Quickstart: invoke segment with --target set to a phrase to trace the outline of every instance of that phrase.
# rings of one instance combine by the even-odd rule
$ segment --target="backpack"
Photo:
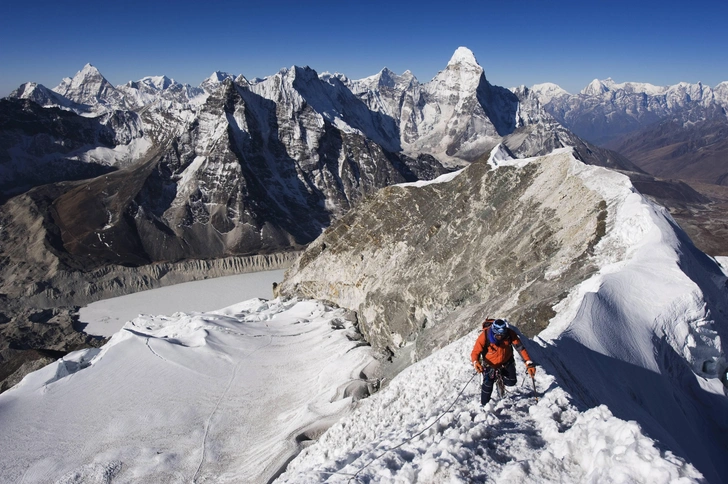
[[[493,318],[487,318],[483,321],[482,326],[482,328],[484,331],[488,329],[493,323],[497,319]]]

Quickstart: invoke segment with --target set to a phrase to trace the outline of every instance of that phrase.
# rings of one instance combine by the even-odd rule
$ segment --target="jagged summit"
[[[78,72],[75,77],[100,76],[101,76],[101,74],[99,70],[93,65],[90,63],[86,63],[88,64],[85,64],[81,71]]]
[[[84,67],[73,76],[73,78],[67,77],[62,80],[60,84],[52,90],[64,95],[62,91],[66,91],[78,88],[83,84],[91,82],[106,81],[106,80],[97,68],[88,62]]]
[[[234,78],[235,77],[226,72],[220,71],[214,71],[208,79],[209,81],[214,82],[222,82],[226,79],[230,78]]]
[[[461,93],[474,93],[478,87],[485,78],[483,68],[478,64],[472,51],[464,47],[459,47],[452,56],[445,69],[439,72],[433,79],[430,84],[434,86],[440,85],[437,89],[443,88],[450,90],[458,91]]]
[[[112,84],[108,82],[96,67],[88,63],[72,78],[64,78],[59,85],[51,90],[69,99],[75,103],[91,106],[97,106],[101,109],[105,109],[107,104],[114,105],[121,102],[122,96]]]
[[[448,63],[448,67],[452,65],[461,64],[476,66],[480,67],[472,51],[466,47],[460,47],[457,48],[453,55]]]
[[[605,93],[610,90],[609,81],[613,84],[613,82],[610,78],[604,81],[599,81],[601,80],[595,78],[594,80],[581,91],[581,94],[592,96],[597,96]]]
[[[219,86],[227,80],[233,81],[235,78],[234,76],[226,72],[220,71],[215,71],[206,79],[200,84],[200,88],[209,93],[219,88]]]
[[[536,84],[531,87],[531,91],[534,92],[542,105],[548,103],[553,99],[557,97],[564,96],[568,96],[571,94],[562,88],[558,85],[554,83],[539,83],[541,84]]]
[[[161,76],[147,76],[138,81],[147,85],[153,86],[158,89],[161,90],[169,88],[169,87],[177,82],[170,78],[165,75]]]

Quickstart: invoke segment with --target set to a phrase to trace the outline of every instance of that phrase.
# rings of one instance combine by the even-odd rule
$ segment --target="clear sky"
[[[91,62],[114,86],[147,76],[165,75],[196,86],[216,70],[251,78],[267,76],[292,65],[309,66],[317,71],[341,72],[354,79],[373,75],[385,66],[400,74],[409,68],[422,83],[428,81],[444,68],[458,45],[472,49],[491,83],[506,87],[552,82],[576,94],[593,79],[613,78],[616,82],[635,81],[661,85],[700,81],[711,87],[728,79],[728,0],[704,0],[700,2],[617,0],[606,2],[547,0],[411,1],[286,0],[272,1],[223,0],[162,2],[136,0],[116,2],[82,0],[58,1],[7,1],[0,9],[0,96],[5,96],[24,82],[34,81],[51,88]]]

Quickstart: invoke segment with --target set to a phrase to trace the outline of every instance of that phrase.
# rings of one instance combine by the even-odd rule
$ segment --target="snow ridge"
[[[636,423],[619,420],[603,405],[581,412],[572,402],[572,397],[559,387],[552,376],[539,372],[535,381],[540,393],[537,403],[529,384],[509,388],[503,399],[494,398],[486,411],[479,406],[479,380],[472,381],[473,371],[466,360],[476,336],[475,332],[406,369],[380,392],[361,402],[355,411],[328,430],[317,443],[303,450],[276,482],[285,483],[348,482],[355,474],[361,482],[626,482],[660,483],[681,482],[701,482],[702,476],[693,466],[669,452],[659,450],[654,441],[644,435]],[[438,422],[422,435],[411,438],[438,418]],[[523,371],[519,371],[519,383],[528,378]],[[458,395],[468,381],[463,396]]]
[[[478,387],[469,389],[452,411],[445,411],[471,373],[468,357],[477,333],[471,334],[418,363],[396,377],[383,391],[362,403],[358,412],[338,425],[291,464],[282,482],[310,482],[336,471],[328,482],[345,482],[338,475],[360,473],[367,481],[444,482],[513,482],[675,482],[721,482],[728,469],[722,452],[728,433],[724,417],[728,408],[725,375],[727,367],[723,342],[728,335],[726,293],[728,281],[717,263],[697,250],[667,212],[638,193],[625,175],[600,167],[585,165],[574,157],[570,147],[549,156],[514,160],[503,149],[495,149],[489,163],[493,170],[525,169],[528,165],[568,161],[566,168],[604,201],[604,232],[589,257],[597,272],[573,289],[553,308],[555,314],[544,331],[527,344],[530,355],[541,365],[535,383],[545,393],[536,406],[529,402],[529,387],[516,387],[507,398],[485,412],[477,407]],[[411,442],[404,442],[443,411],[448,415],[437,426]],[[376,456],[403,443],[395,451],[368,465]],[[530,383],[522,372],[518,384]],[[552,271],[560,270],[555,259]]]

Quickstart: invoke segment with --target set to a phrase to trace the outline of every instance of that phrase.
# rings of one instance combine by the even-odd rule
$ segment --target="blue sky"
[[[33,81],[53,88],[65,77],[72,76],[87,63],[95,65],[114,86],[146,76],[165,75],[196,86],[216,69],[249,78],[269,76],[284,67],[308,65],[319,72],[341,72],[353,79],[375,74],[385,66],[398,73],[410,69],[421,82],[427,82],[444,68],[458,45],[471,48],[491,83],[506,87],[553,81],[574,94],[594,79],[612,77],[616,82],[635,81],[660,85],[699,81],[711,86],[728,80],[728,0],[695,2],[618,0],[604,2],[525,0],[510,2],[448,0],[436,3],[425,1],[262,1],[153,2],[53,1],[8,1],[0,10],[0,96],[5,96],[24,82]]]

